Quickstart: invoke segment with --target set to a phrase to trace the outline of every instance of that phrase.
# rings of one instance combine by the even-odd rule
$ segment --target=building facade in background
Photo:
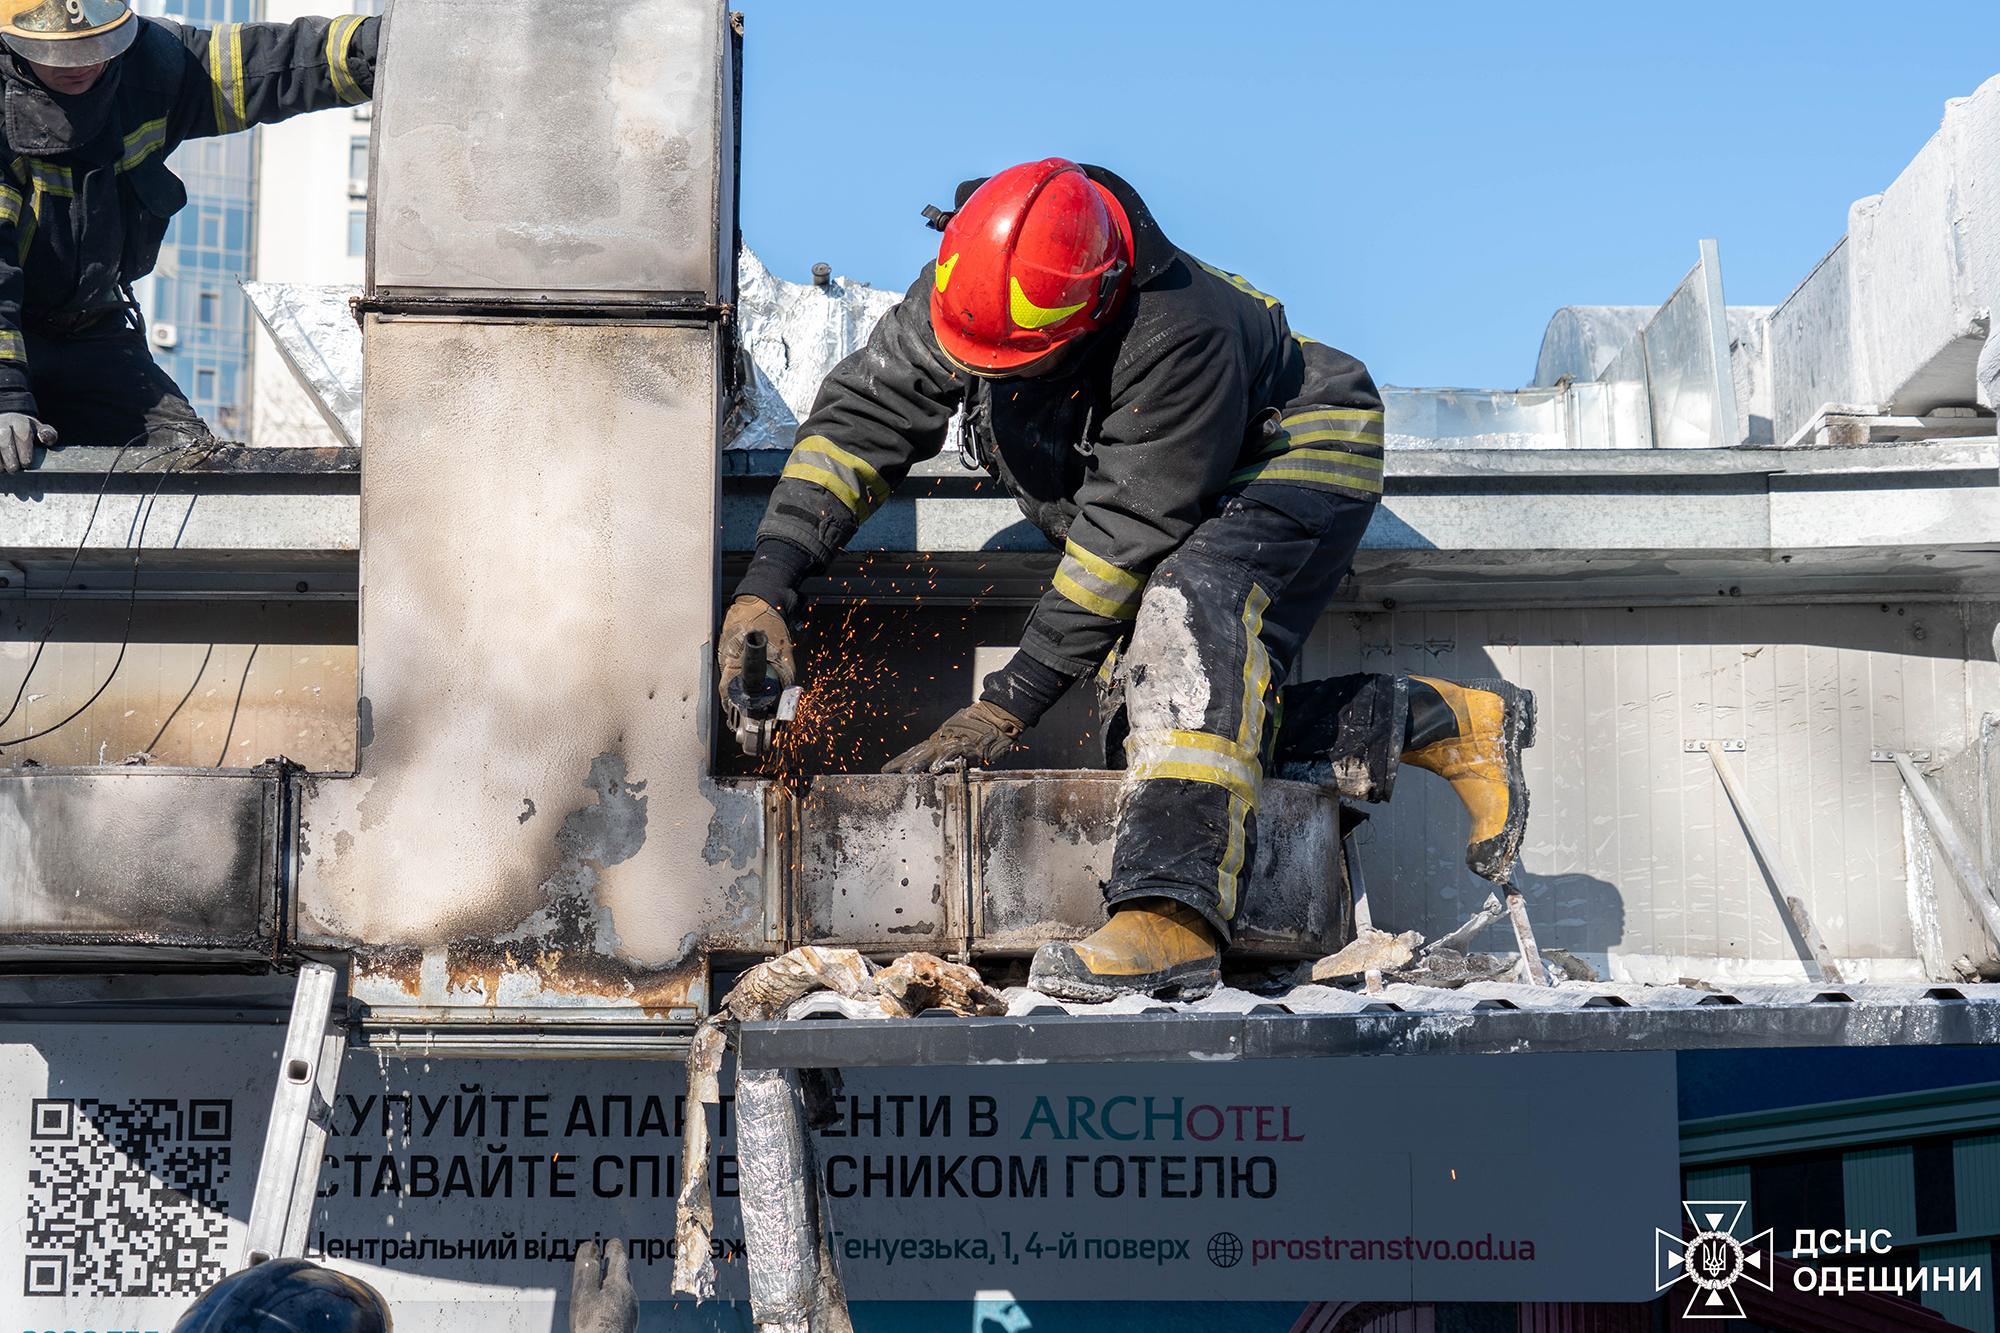
[[[134,286],[147,322],[152,351],[213,429],[226,438],[271,445],[326,445],[336,441],[309,400],[298,387],[248,305],[240,284],[252,278],[323,285],[359,283],[365,242],[369,105],[326,111],[238,134],[187,142],[169,162],[188,188],[188,205],[170,224],[154,273]],[[308,0],[136,0],[139,13],[195,26],[262,21],[284,22],[312,14],[377,11],[376,3],[318,4]]]
[[[363,279],[372,104],[302,116],[259,129],[254,271],[258,280],[318,286],[359,286]],[[324,447],[341,443],[239,294],[238,303],[250,325],[251,364],[249,442],[263,446]],[[279,21],[332,12],[379,13],[378,0],[263,0],[267,20]]]
[[[135,285],[154,355],[180,385],[197,412],[222,436],[240,439],[248,427],[251,353],[249,312],[238,284],[253,272],[257,162],[256,130],[242,134],[190,141],[175,152],[169,164],[185,183],[189,202],[170,224],[153,274]],[[201,27],[258,20],[261,0],[137,0],[138,13]]]

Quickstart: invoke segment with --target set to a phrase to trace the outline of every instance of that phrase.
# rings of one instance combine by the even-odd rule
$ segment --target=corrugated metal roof
[[[1226,987],[1198,1002],[1177,1004],[1133,997],[1101,1005],[1071,1004],[1019,988],[1009,990],[1005,1017],[955,1019],[942,1013],[907,1022],[841,1021],[880,1018],[862,1006],[820,993],[799,1001],[783,1021],[742,1025],[739,1057],[747,1068],[793,1067],[1156,1062],[1406,1054],[1983,1044],[2000,1041],[2000,985],[1883,984],[1735,986],[1721,989],[1570,982],[1547,988],[1484,981],[1453,990],[1395,984],[1376,994],[1309,985],[1265,995]]]

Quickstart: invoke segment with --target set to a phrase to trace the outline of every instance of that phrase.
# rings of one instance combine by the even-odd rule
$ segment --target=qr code
[[[192,1296],[225,1276],[232,1102],[228,1100],[143,1099],[128,1101],[36,1099],[31,1109],[25,1290],[27,1296]]]

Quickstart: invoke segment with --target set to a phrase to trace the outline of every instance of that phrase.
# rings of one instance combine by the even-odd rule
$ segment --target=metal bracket
[[[331,1021],[336,979],[335,969],[320,963],[305,963],[300,970],[244,1240],[243,1268],[277,1258],[303,1258],[346,1037],[344,1029]]]
[[[1897,751],[1884,749],[1873,749],[1870,754],[1870,761],[1876,763],[1895,763],[1900,755],[1915,763],[1929,763],[1932,758],[1932,752],[1928,750]]]
[[[1982,919],[1991,938],[2000,942],[2000,897],[1969,850],[1956,824],[1915,766],[1915,755],[1894,752],[1891,756],[1923,820],[1969,904]]]
[[[1724,738],[1717,740],[1695,739],[1685,739],[1683,743],[1683,753],[1706,753],[1715,748],[1725,753],[1739,753],[1747,751],[1747,740],[1743,738]]]
[[[1836,983],[1842,980],[1837,965],[1812,919],[1790,870],[1783,860],[1779,845],[1756,816],[1723,754],[1731,749],[1731,743],[1726,741],[1718,748],[1705,747],[1716,773],[1751,845],[1751,850],[1763,869],[1773,892],[1795,929],[1821,979]],[[1742,741],[1735,741],[1734,748],[1739,751],[1744,748]]]
[[[1527,985],[1534,987],[1546,987],[1551,984],[1528,918],[1524,897],[1514,885],[1510,883],[1503,886],[1507,916],[1513,929],[1520,954],[1520,969]]]

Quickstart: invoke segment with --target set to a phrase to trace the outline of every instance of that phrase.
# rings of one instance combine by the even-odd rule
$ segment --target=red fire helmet
[[[1129,220],[1113,196],[1070,160],[1049,158],[1004,169],[981,184],[944,228],[929,306],[933,330],[946,355],[971,373],[989,376],[1017,373],[1105,323],[1117,311],[1127,287],[1133,249]]]

